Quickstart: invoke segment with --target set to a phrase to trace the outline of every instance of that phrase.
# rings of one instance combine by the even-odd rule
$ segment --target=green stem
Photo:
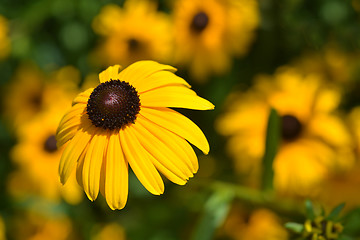
[[[242,186],[230,183],[223,182],[219,181],[214,181],[210,183],[210,188],[215,191],[218,191],[226,189],[231,191],[236,196],[234,197],[238,199],[248,203],[254,204],[260,206],[266,207],[280,213],[299,217],[304,216],[303,208],[301,203],[289,199],[285,199],[278,196],[272,191],[262,191]]]

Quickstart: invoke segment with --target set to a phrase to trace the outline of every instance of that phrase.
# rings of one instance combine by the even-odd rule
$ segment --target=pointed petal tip
[[[89,194],[85,191],[86,194],[89,200],[93,202],[94,201],[96,200],[96,196],[95,198]]]
[[[209,101],[209,109],[207,110],[211,110],[215,109],[215,105],[213,104]]]

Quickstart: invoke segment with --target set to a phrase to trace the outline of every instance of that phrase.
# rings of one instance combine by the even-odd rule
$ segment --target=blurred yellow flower
[[[0,240],[6,240],[6,230],[3,218],[0,216]]]
[[[173,32],[175,40],[175,64],[180,64],[189,66],[190,72],[196,79],[204,81],[210,73],[221,74],[231,69],[231,57],[236,56],[242,56],[248,51],[249,45],[254,37],[254,32],[259,23],[259,13],[257,1],[253,0],[210,0],[206,1],[200,0],[178,0],[174,7],[174,27]]]
[[[283,226],[279,217],[269,210],[264,208],[257,209],[251,212],[246,211],[240,207],[235,204],[231,209],[228,216],[223,225],[221,229],[221,234],[229,237],[234,240],[284,240],[288,239],[288,235],[287,231]]]
[[[360,62],[360,58],[358,53],[349,53],[342,51],[340,47],[333,43],[329,43],[324,49],[314,52],[315,51],[309,51],[305,52],[302,56],[295,60],[293,64],[295,64],[301,71],[310,73],[313,72],[320,72],[324,74],[328,80],[343,84],[347,82],[356,76],[356,72]]]
[[[68,142],[60,161],[59,171],[62,184],[66,182],[72,170],[76,168],[78,182],[83,188],[88,197],[92,201],[96,199],[100,190],[111,209],[122,209],[126,204],[128,192],[128,164],[146,189],[153,194],[158,195],[163,193],[165,187],[158,171],[175,183],[182,185],[198,171],[198,161],[193,149],[186,140],[193,144],[207,154],[210,149],[206,138],[200,129],[189,119],[168,107],[173,107],[206,110],[215,108],[210,102],[196,95],[185,80],[175,75],[175,68],[152,61],[139,61],[120,71],[120,65],[112,66],[99,74],[100,84],[95,88],[91,88],[79,94],[73,101],[73,106],[60,122],[56,137],[59,147]]]
[[[227,147],[235,160],[237,169],[240,173],[247,174],[252,181],[259,181],[261,174],[261,162],[264,152],[266,125],[269,112],[271,107],[276,109],[281,118],[281,131],[282,141],[274,162],[274,186],[279,193],[300,196],[314,196],[318,193],[329,174],[348,170],[354,165],[353,142],[349,132],[340,116],[336,115],[335,111],[340,101],[341,94],[334,86],[325,84],[321,76],[316,74],[303,74],[293,67],[282,67],[272,76],[258,76],[254,87],[246,93],[233,97],[230,101],[230,111],[218,120],[217,127],[218,131],[224,135],[231,136]]]
[[[356,106],[358,107],[353,108],[349,115],[348,120],[350,126],[351,131],[356,142],[356,146],[358,158],[360,159],[360,106]]]
[[[8,20],[4,17],[1,14],[0,17],[0,60],[1,60],[7,57],[10,53],[11,48],[11,44],[9,36]]]
[[[126,239],[125,235],[125,231],[119,224],[115,223],[111,223],[101,227],[95,232],[97,233],[92,234],[91,240],[106,240],[110,239],[115,240],[124,240]]]
[[[57,172],[58,168],[59,160],[63,151],[57,149],[55,135],[58,124],[64,112],[69,109],[68,104],[64,105],[61,109],[57,103],[56,108],[50,110],[41,112],[31,120],[21,125],[17,128],[17,143],[11,151],[11,157],[17,166],[17,170],[11,174],[8,184],[9,192],[14,196],[20,198],[33,195],[40,196],[52,201],[59,201],[61,197],[70,203],[75,204],[79,202],[82,198],[82,192],[79,186],[77,186],[75,176],[71,178],[72,183],[65,186],[60,184]],[[69,97],[67,101],[72,101]]]
[[[123,8],[113,4],[106,5],[101,11],[99,15],[95,17],[93,24],[93,28],[95,32],[103,37],[102,41],[94,56],[94,62],[106,66],[115,64],[128,65],[139,60],[145,60],[168,61],[169,56],[171,49],[171,45],[170,22],[169,17],[164,13],[157,12],[157,6],[154,1],[142,0],[126,0],[124,4]]]
[[[356,145],[354,149],[356,150],[357,160],[355,165],[350,169],[340,174],[334,174],[329,177],[322,187],[318,198],[321,202],[325,206],[330,210],[342,202],[346,202],[345,208],[352,209],[360,206],[360,192],[358,191],[358,187],[360,184],[360,122],[360,107],[355,107],[350,113],[348,117],[348,122],[353,138],[355,139]]]
[[[8,122],[9,122],[16,127],[32,118],[36,114],[51,107],[58,104],[59,106],[63,105],[66,100],[68,95],[74,96],[76,92],[77,86],[80,80],[80,73],[76,68],[69,66],[64,67],[47,75],[41,71],[38,67],[33,64],[22,64],[17,70],[11,82],[7,87],[4,98],[4,115]]]
[[[56,216],[48,216],[31,210],[20,214],[12,216],[12,225],[9,230],[9,234],[11,237],[11,239],[20,240],[65,240],[74,239],[74,230],[72,226],[71,221],[66,217],[62,215]]]

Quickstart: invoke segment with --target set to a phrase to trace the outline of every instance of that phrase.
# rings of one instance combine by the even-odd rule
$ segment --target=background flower
[[[11,47],[10,37],[9,36],[9,32],[8,21],[4,16],[0,15],[0,60],[1,60],[5,58],[9,55]]]
[[[175,40],[175,63],[188,66],[191,74],[197,79],[202,81],[206,80],[207,76],[213,73],[218,74],[223,74],[231,68],[231,56],[241,56],[247,53],[250,43],[254,36],[254,32],[259,23],[259,12],[257,2],[250,0],[239,1],[227,0],[224,1],[212,0],[206,2],[199,0],[182,0],[175,3],[173,16],[174,26],[173,32]]]
[[[125,2],[123,8],[113,4],[104,6],[98,16],[95,17],[93,24],[94,31],[103,37],[99,47],[94,56],[94,62],[105,66],[109,65],[120,64],[126,66],[136,61],[146,59],[151,59],[159,61],[168,61],[171,48],[171,38],[169,17],[164,13],[158,12],[155,2],[140,0],[130,0]]]
[[[256,209],[249,211],[248,208],[249,207],[239,206],[239,204],[234,204],[231,209],[227,218],[224,223],[220,231],[219,235],[224,235],[232,239],[237,240],[246,240],[250,239],[255,240],[283,240],[288,239],[288,233],[282,225],[280,218],[277,216],[270,210],[264,208]]]
[[[68,202],[74,204],[79,203],[82,198],[82,194],[81,190],[76,184],[75,176],[72,176],[71,181],[73,183],[66,186],[62,186],[57,175],[58,169],[58,162],[64,149],[59,150],[56,146],[55,132],[62,116],[62,112],[68,109],[67,103],[63,108],[56,107],[51,110],[44,111],[17,129],[18,142],[11,151],[11,156],[16,165],[16,170],[10,176],[8,187],[10,193],[26,201],[26,196],[40,196],[52,201],[59,201],[63,198]]]
[[[240,99],[230,99],[230,105],[229,112],[218,122],[217,127],[221,133],[232,136],[229,145],[229,151],[235,158],[237,167],[240,172],[248,175],[248,179],[258,179],[262,172],[261,163],[265,148],[265,138],[267,119],[271,108],[276,109],[281,119],[281,143],[273,165],[275,174],[274,179],[275,188],[281,193],[307,197],[316,195],[329,174],[333,172],[340,172],[352,168],[354,164],[353,145],[350,134],[345,124],[338,115],[334,112],[338,106],[341,96],[340,91],[330,85],[325,85],[322,76],[314,73],[303,75],[295,68],[284,67],[278,70],[273,77],[267,76],[259,76],[252,90],[244,95],[240,94]]]

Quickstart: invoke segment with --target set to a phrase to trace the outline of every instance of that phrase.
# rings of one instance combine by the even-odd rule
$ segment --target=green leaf
[[[262,186],[264,190],[272,190],[273,188],[273,181],[274,175],[273,166],[273,162],[277,152],[279,143],[280,143],[280,119],[275,109],[271,109],[270,114],[268,120],[267,130],[266,135],[265,152],[263,160],[263,165],[264,169],[263,176]]]
[[[290,230],[296,233],[302,233],[304,229],[304,228],[303,224],[293,222],[289,222],[285,224],[285,227]]]
[[[311,220],[314,220],[315,216],[315,214],[313,204],[311,200],[307,199],[305,202],[305,206],[306,214],[307,218]]]
[[[355,240],[358,238],[354,238],[349,236],[344,235],[340,235],[337,239],[338,240]]]
[[[328,220],[335,220],[337,218],[344,207],[345,205],[345,203],[342,203],[340,204],[334,208],[331,212],[327,217]]]
[[[209,240],[213,239],[214,231],[221,225],[222,225],[228,213],[232,201],[234,197],[233,193],[230,191],[216,191],[208,200],[205,205],[204,212],[196,229],[192,237],[192,240]]]

